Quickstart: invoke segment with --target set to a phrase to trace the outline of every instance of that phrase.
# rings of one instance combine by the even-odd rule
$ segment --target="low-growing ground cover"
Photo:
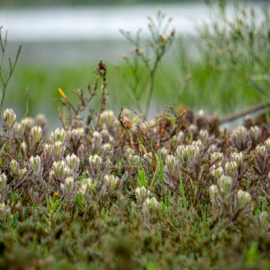
[[[38,115],[35,119],[26,118],[16,123],[16,116],[10,108],[3,113],[4,124],[1,134],[0,148],[1,174],[1,209],[0,266],[4,269],[156,269],[196,268],[205,269],[269,269],[269,263],[269,174],[270,142],[268,129],[263,123],[259,128],[248,115],[243,126],[231,131],[221,130],[217,116],[206,116],[203,111],[178,113],[171,107],[151,121],[146,121],[129,109],[122,109],[117,117],[110,111],[105,111],[106,93],[106,80],[100,68],[96,70],[103,79],[102,85],[103,93],[99,114],[83,119],[78,115],[91,99],[98,86],[97,82],[93,89],[89,88],[89,99],[84,97],[83,92],[77,93],[82,105],[75,107],[60,89],[63,100],[69,110],[68,115],[58,112],[64,128],[48,133],[46,116]]]
[[[40,113],[35,118],[27,117],[19,120],[12,109],[7,109],[2,113],[3,125],[0,135],[0,269],[217,269],[269,269],[270,236],[269,231],[270,138],[269,127],[265,121],[256,121],[247,115],[241,126],[234,130],[220,128],[220,120],[216,114],[208,114],[202,110],[196,112],[183,107],[169,106],[151,120],[146,120],[145,113],[150,107],[140,110],[143,100],[135,99],[133,110],[125,107],[115,112],[108,110],[108,91],[111,79],[108,74],[108,68],[101,60],[95,72],[96,81],[88,86],[86,92],[81,89],[73,92],[78,102],[73,101],[64,89],[58,89],[62,106],[58,108],[58,118],[62,127],[50,132],[46,117]],[[211,80],[218,82],[214,73],[224,70],[229,78],[238,78],[257,90],[262,95],[266,95],[267,74],[261,75],[267,68],[258,64],[257,54],[248,54],[247,58],[239,58],[240,51],[232,57],[223,54],[227,66],[219,66],[220,55],[213,54],[208,59]],[[135,61],[130,76],[135,81],[128,81],[132,95],[136,96],[143,88],[136,74],[145,69],[150,90],[154,83],[151,66],[137,66]],[[148,61],[138,45],[132,53],[135,60]],[[161,36],[152,47],[165,46],[170,38]],[[185,90],[191,77],[187,76],[180,84]],[[243,69],[249,62],[249,75]],[[233,43],[235,37],[236,27],[231,33]],[[258,35],[258,40],[265,41],[265,37]],[[98,95],[100,102],[92,105]],[[231,87],[224,95],[230,96]],[[208,39],[210,48],[214,41]],[[197,98],[204,97],[203,91]],[[244,49],[241,56],[246,55]],[[226,52],[230,50],[229,43]]]

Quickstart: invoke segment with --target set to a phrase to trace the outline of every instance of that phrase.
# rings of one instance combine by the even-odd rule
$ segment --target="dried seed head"
[[[122,57],[123,59],[128,60],[128,55],[127,54],[123,54]]]
[[[9,130],[13,127],[16,120],[16,116],[12,109],[6,109],[3,114],[2,117],[4,124],[7,130]]]
[[[43,128],[47,126],[48,122],[48,121],[45,115],[43,114],[39,114],[35,117],[35,121],[36,125],[41,126]]]

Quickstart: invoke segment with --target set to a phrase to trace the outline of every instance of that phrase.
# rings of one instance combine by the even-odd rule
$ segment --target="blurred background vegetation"
[[[229,1],[227,10],[224,5],[225,1],[213,1],[215,5],[202,8],[202,1],[167,1],[165,7],[169,10],[168,2],[172,4],[171,10],[176,8],[189,10],[191,15],[193,10],[202,14],[204,24],[191,21],[196,31],[185,35],[185,26],[181,29],[176,29],[176,38],[173,46],[165,55],[157,71],[155,78],[153,101],[150,110],[150,118],[158,112],[162,112],[162,106],[174,105],[178,108],[182,106],[197,110],[202,108],[209,113],[216,111],[221,115],[226,115],[268,99],[267,89],[269,82],[270,29],[268,12],[263,7],[265,2],[251,2],[247,5],[239,3],[245,7],[245,12],[239,7],[234,7]],[[28,116],[33,116],[39,113],[45,113],[54,127],[60,124],[57,118],[57,108],[60,104],[53,103],[53,99],[60,98],[57,88],[61,87],[70,99],[75,98],[71,91],[80,88],[87,89],[87,84],[95,81],[94,71],[101,57],[107,66],[108,90],[109,94],[108,107],[118,113],[123,105],[136,109],[135,103],[127,83],[127,78],[132,79],[133,74],[129,65],[121,56],[124,53],[131,57],[129,49],[133,47],[116,29],[117,38],[76,39],[76,32],[71,39],[65,38],[52,40],[40,39],[32,40],[25,37],[21,40],[13,37],[10,24],[1,19],[1,15],[12,16],[14,24],[19,26],[18,17],[27,12],[29,7],[40,7],[36,10],[54,14],[54,5],[109,5],[112,1],[13,1],[1,0],[0,23],[4,25],[2,35],[10,25],[9,35],[13,38],[8,42],[6,54],[14,60],[18,46],[23,45],[18,64],[7,88],[6,98],[3,109],[10,106],[14,109],[19,118],[25,114],[26,89],[29,88],[29,107]],[[138,4],[138,12],[141,16],[154,15],[158,6],[163,5],[162,1],[119,0],[113,2],[118,5],[111,11],[118,10]],[[149,35],[146,23],[143,30],[142,49],[146,49],[145,40]],[[99,16],[103,16],[104,8],[95,7],[94,12]],[[104,16],[104,27],[111,27]],[[90,104],[94,109],[98,103],[98,96],[95,104]],[[118,64],[121,69],[115,68],[114,64]],[[34,13],[29,13],[29,20]],[[141,103],[145,106],[145,98]],[[147,8],[142,3],[148,3]],[[63,12],[60,7],[57,12]],[[141,24],[139,19],[135,23]],[[68,12],[73,12],[72,7]],[[48,29],[53,33],[53,28]],[[7,68],[9,63],[5,62]]]
[[[34,6],[38,7],[39,6],[67,6],[98,5],[123,5],[146,4],[165,4],[164,1],[162,0],[113,0],[115,1],[107,0],[11,0],[13,1],[7,0],[2,0],[0,3],[0,7],[9,7],[7,8],[13,7],[18,8],[16,7]],[[166,0],[166,4],[176,4],[183,3],[200,2],[200,0]]]

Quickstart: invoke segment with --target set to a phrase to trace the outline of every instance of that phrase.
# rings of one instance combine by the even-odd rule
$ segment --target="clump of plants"
[[[166,108],[162,114],[148,122],[129,108],[122,108],[118,115],[106,110],[106,67],[101,61],[96,71],[97,79],[93,87],[88,86],[88,98],[82,89],[75,93],[81,104],[74,106],[61,89],[63,110],[58,110],[62,128],[49,133],[45,116],[40,114],[35,118],[25,118],[18,122],[12,109],[5,110],[2,115],[3,123],[0,145],[1,174],[0,179],[1,204],[0,213],[2,237],[0,266],[14,268],[13,255],[20,265],[28,258],[27,267],[59,268],[69,264],[73,267],[91,265],[95,267],[123,268],[130,267],[148,268],[159,260],[163,269],[168,263],[194,266],[199,262],[222,267],[228,263],[223,258],[224,251],[231,254],[233,261],[244,266],[260,261],[262,267],[268,264],[269,220],[268,216],[270,169],[270,140],[267,127],[254,125],[248,116],[242,127],[229,131],[221,129],[217,116],[207,116],[202,110],[195,113],[191,111],[176,112],[173,107]],[[84,119],[80,114],[88,105],[99,89],[99,82],[101,87],[100,109],[96,114],[92,111]],[[241,250],[239,260],[233,252],[233,248]],[[28,248],[24,257],[19,252],[23,246]],[[255,258],[246,257],[248,252],[252,253]],[[218,246],[217,250],[208,248],[213,245]],[[31,249],[32,244],[38,249]]]
[[[108,95],[107,90],[107,67],[101,60],[95,72],[96,80],[93,85],[89,84],[86,92],[82,89],[73,92],[78,99],[78,103],[72,102],[62,89],[58,89],[61,96],[58,116],[62,127],[49,133],[47,120],[44,115],[18,120],[12,109],[6,109],[2,115],[3,124],[0,139],[0,267],[4,269],[123,269],[206,268],[251,268],[266,269],[270,267],[269,205],[270,201],[270,135],[268,125],[257,125],[249,115],[244,119],[243,126],[230,130],[222,128],[217,115],[208,115],[202,110],[195,112],[191,110],[178,111],[171,105],[153,119],[147,120],[141,115],[129,108],[123,108],[116,114],[106,109]],[[91,110],[91,102],[97,95],[100,99],[100,106],[98,111]],[[88,115],[81,116],[88,109]]]

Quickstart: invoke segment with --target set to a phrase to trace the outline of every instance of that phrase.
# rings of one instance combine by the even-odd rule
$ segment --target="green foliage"
[[[268,269],[270,265],[270,221],[269,217],[270,195],[270,147],[269,128],[264,124],[257,126],[251,117],[245,118],[243,126],[233,130],[222,130],[215,115],[207,116],[204,111],[180,113],[172,106],[167,108],[152,121],[146,121],[131,110],[122,108],[116,117],[112,111],[106,111],[107,99],[106,86],[110,83],[101,61],[95,72],[96,80],[91,88],[89,84],[87,96],[81,88],[75,94],[79,101],[77,106],[60,88],[61,100],[64,110],[59,109],[58,115],[63,127],[48,135],[48,123],[43,115],[18,121],[13,110],[7,109],[2,116],[4,125],[1,131],[0,148],[1,171],[0,176],[0,269],[7,269],[210,269]],[[195,71],[200,64],[192,63],[185,71],[185,79],[181,81],[182,90],[201,81],[202,93],[197,99],[207,99],[212,92],[207,88],[232,73],[246,78],[247,73],[239,73],[238,64],[225,57],[226,70],[217,70],[218,57],[214,48],[210,46],[212,54],[206,67],[197,72],[203,76],[196,81],[187,76],[190,66]],[[99,110],[94,112],[95,107],[91,107],[86,118],[81,115],[101,87]],[[249,69],[248,73],[267,72],[255,64],[256,70]],[[239,42],[234,27],[229,40]],[[255,52],[250,57],[243,48],[243,61],[256,56]],[[226,97],[226,93],[214,95],[220,101]],[[201,35],[205,41],[214,37]],[[180,99],[189,94],[185,91]]]

